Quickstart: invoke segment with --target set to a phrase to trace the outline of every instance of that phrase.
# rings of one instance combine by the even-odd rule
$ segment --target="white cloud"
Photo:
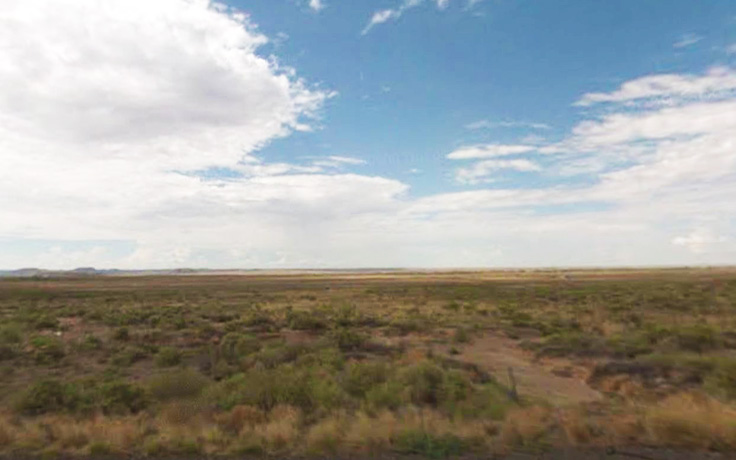
[[[548,125],[543,123],[513,121],[501,121],[480,120],[467,124],[465,127],[470,130],[500,128],[528,128],[542,130],[548,130],[552,128]]]
[[[715,246],[719,245],[727,241],[725,237],[716,235],[709,229],[705,228],[697,228],[688,234],[683,236],[678,236],[672,239],[672,244],[676,246],[681,246],[686,248],[694,254],[702,254],[710,250]]]
[[[326,157],[317,158],[312,164],[321,168],[342,168],[346,166],[355,166],[368,164],[365,160],[357,158],[352,157],[340,156],[328,156]]]
[[[728,54],[736,54],[736,43],[729,45],[726,50]]]
[[[397,10],[391,9],[386,9],[384,10],[376,11],[371,18],[368,23],[364,28],[361,33],[363,35],[367,34],[374,26],[384,23],[390,20],[394,20],[399,18],[402,14],[402,10],[398,9]]]
[[[700,98],[731,97],[736,89],[736,75],[729,67],[713,67],[704,75],[663,74],[644,77],[626,82],[616,91],[609,93],[588,93],[578,100],[575,105],[582,106],[589,106],[597,103],[612,102],[630,102],[644,99],[661,98],[669,101],[673,98]]]
[[[309,6],[312,10],[317,11],[317,12],[322,10],[325,6],[322,2],[321,0],[309,0]]]
[[[523,145],[489,144],[483,145],[464,146],[447,155],[448,159],[458,160],[490,158],[495,157],[519,154],[530,152],[536,150],[535,146]]]
[[[361,32],[362,35],[365,35],[376,26],[387,22],[397,20],[408,10],[416,7],[422,4],[426,0],[403,0],[398,7],[380,10],[374,12],[370,19]],[[445,10],[449,4],[449,0],[433,0],[439,10]]]
[[[674,48],[684,48],[689,47],[703,40],[704,37],[696,34],[685,34],[676,42],[673,45]]]
[[[5,0],[0,17],[0,115],[0,241],[50,241],[41,249],[23,256],[0,253],[0,267],[37,265],[64,268],[82,265],[130,268],[185,266],[227,267],[476,266],[723,263],[736,261],[736,223],[736,98],[731,90],[735,71],[721,67],[701,75],[650,76],[624,83],[618,91],[581,99],[607,103],[602,114],[590,113],[559,144],[493,144],[461,147],[447,157],[476,162],[465,166],[467,181],[489,181],[500,171],[540,171],[537,156],[546,152],[543,174],[559,184],[563,168],[588,167],[586,181],[570,185],[484,189],[413,197],[407,184],[387,177],[352,173],[364,160],[347,156],[319,156],[321,152],[301,152],[308,160],[273,162],[257,157],[258,150],[276,139],[310,127],[330,93],[300,80],[295,72],[257,54],[266,41],[245,16],[202,0],[117,1],[111,0]],[[629,102],[667,96],[673,103],[630,106]],[[106,241],[120,241],[134,249],[121,256]],[[65,241],[96,242],[71,248]],[[421,176],[432,181],[432,170]]]
[[[535,163],[525,159],[499,160],[494,159],[477,162],[470,167],[460,168],[456,171],[455,177],[458,182],[470,184],[493,181],[492,173],[502,170],[511,170],[525,172],[539,171],[542,169]]]

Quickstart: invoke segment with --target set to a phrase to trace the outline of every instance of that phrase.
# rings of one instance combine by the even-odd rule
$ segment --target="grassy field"
[[[435,458],[474,453],[535,452],[565,447],[648,446],[689,450],[736,451],[736,269],[431,272],[97,277],[46,279],[0,279],[0,455],[60,456],[297,456],[411,454]]]

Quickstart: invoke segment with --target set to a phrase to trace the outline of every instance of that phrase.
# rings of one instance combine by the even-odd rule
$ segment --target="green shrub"
[[[64,345],[62,341],[56,337],[50,336],[38,336],[31,339],[31,344],[33,348],[33,356],[36,363],[48,365],[51,364],[55,364],[65,356]]]
[[[140,347],[127,347],[117,353],[112,357],[111,361],[113,365],[126,367],[131,365],[136,362],[143,360],[147,358],[148,354],[146,350]]]
[[[156,399],[160,401],[165,401],[173,399],[178,399],[193,398],[200,395],[209,382],[207,378],[195,370],[187,368],[180,370],[158,375],[149,379],[148,384],[148,388],[151,395]]]
[[[261,349],[261,343],[256,337],[249,335],[245,335],[233,332],[224,335],[220,345],[221,356],[230,364],[238,364],[242,358],[257,352]]]
[[[50,314],[42,314],[35,316],[32,320],[33,327],[38,330],[47,329],[57,329],[59,325],[58,319]]]
[[[440,367],[433,363],[428,361],[424,361],[401,370],[400,374],[400,378],[404,385],[410,401],[414,404],[421,405],[425,404],[435,406],[441,403],[445,373]]]
[[[717,348],[720,346],[719,336],[713,328],[704,324],[696,324],[681,327],[671,332],[679,349],[700,353]]]
[[[362,333],[345,327],[341,327],[330,332],[329,337],[332,342],[336,346],[343,351],[353,351],[357,350],[363,346],[367,339]]]
[[[178,365],[181,363],[182,359],[181,353],[178,349],[170,347],[162,347],[158,352],[155,358],[155,364],[160,367],[170,367]]]
[[[22,330],[19,325],[15,324],[7,324],[0,326],[0,344],[11,345],[19,344],[22,340],[23,336]]]
[[[413,332],[418,332],[426,327],[426,321],[421,318],[413,317],[408,318],[394,319],[389,325],[391,329],[395,334],[400,335],[406,335]]]
[[[298,359],[304,353],[309,350],[305,345],[297,344],[290,345],[290,344],[279,343],[270,346],[261,350],[257,353],[251,356],[253,362],[261,364],[264,367],[268,369],[272,369],[287,363],[291,363]]]
[[[326,319],[315,312],[299,311],[290,311],[287,315],[287,323],[290,328],[296,330],[313,330],[317,331],[326,329],[328,324]]]
[[[53,379],[46,379],[38,382],[34,384],[20,396],[15,405],[16,410],[24,414],[31,415],[37,415],[52,412],[74,412],[79,408],[82,402],[82,398],[78,389],[75,385],[61,382]]]
[[[230,409],[237,405],[248,405],[255,406],[263,410],[268,411],[279,404],[286,404],[304,408],[311,408],[312,404],[311,388],[308,376],[303,373],[299,373],[290,368],[282,368],[272,370],[252,371],[245,374],[239,374],[225,381],[221,387],[223,391],[219,395],[217,403],[224,409]]]
[[[113,337],[115,340],[124,341],[128,341],[130,338],[130,333],[128,327],[123,326],[118,328],[114,330]]]
[[[453,342],[458,343],[466,343],[470,342],[470,336],[466,328],[457,328],[454,333],[453,338]]]
[[[362,398],[375,386],[385,382],[388,378],[389,374],[389,369],[387,365],[381,362],[356,362],[350,364],[346,367],[343,385],[347,393],[355,397]]]
[[[729,399],[736,399],[736,359],[729,359],[719,362],[713,373],[706,379],[706,386],[711,388]]]
[[[337,406],[342,400],[342,393],[331,374],[320,373],[307,369],[300,369],[289,365],[273,369],[252,370],[243,374],[238,374],[215,385],[207,391],[207,398],[222,409],[228,410],[238,405],[247,405],[257,407],[262,410],[267,411],[280,404],[293,406],[309,412],[315,408],[323,408],[328,409]]]
[[[403,395],[404,386],[399,380],[390,380],[375,386],[366,392],[365,399],[367,406],[373,409],[386,409],[395,410],[402,406],[404,402]]]
[[[79,344],[79,350],[90,351],[98,350],[102,348],[102,341],[97,337],[87,333]]]
[[[8,345],[0,344],[0,361],[6,361],[15,358],[18,354],[15,347]]]
[[[125,382],[115,381],[103,384],[100,389],[100,406],[105,414],[121,414],[136,413],[145,408],[148,403],[145,392],[142,388],[136,385]]]

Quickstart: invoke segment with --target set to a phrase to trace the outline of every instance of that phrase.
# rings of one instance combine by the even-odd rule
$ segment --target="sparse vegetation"
[[[14,279],[0,281],[0,454],[19,456],[248,456],[356,456],[388,452],[436,458],[519,449],[537,451],[561,446],[646,445],[681,449],[736,450],[736,273],[728,270],[642,272],[581,272],[564,279],[553,272],[506,273],[493,280],[488,274],[442,275],[397,275],[392,278],[275,277],[271,276],[213,277],[90,278],[39,281]],[[498,343],[518,353],[537,374],[518,372],[518,389],[505,362],[488,361],[486,352]],[[528,374],[561,380],[567,399],[556,399],[544,382],[528,381]],[[583,386],[598,398],[575,398],[572,382]]]

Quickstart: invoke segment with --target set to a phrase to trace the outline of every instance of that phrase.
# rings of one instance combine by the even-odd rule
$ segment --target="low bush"
[[[354,351],[360,349],[366,341],[367,339],[365,335],[355,330],[345,327],[341,327],[330,332],[329,337],[333,344],[343,351]]]
[[[292,366],[284,366],[274,369],[252,370],[246,373],[238,374],[215,385],[206,392],[207,398],[220,408],[228,410],[238,405],[246,405],[256,407],[264,411],[269,411],[279,405],[286,405],[300,408],[305,411],[310,411],[317,407],[327,410],[338,406],[342,401],[342,393],[333,376],[326,372],[319,373],[313,370],[296,368]]]
[[[124,326],[120,327],[114,330],[113,337],[116,340],[123,341],[127,341],[130,339],[130,335],[129,328]]]
[[[390,371],[389,367],[383,362],[372,362],[353,362],[346,367],[343,381],[343,385],[348,394],[354,397],[363,398],[374,387],[383,383],[388,379]]]
[[[65,356],[64,343],[56,337],[50,336],[38,336],[31,339],[31,345],[33,349],[33,356],[36,363],[47,365],[55,364]]]
[[[225,335],[220,342],[220,350],[222,358],[230,364],[237,364],[245,357],[257,352],[261,349],[261,342],[254,336],[232,332]]]
[[[81,400],[78,388],[74,385],[65,383],[52,379],[48,379],[37,382],[24,392],[16,402],[15,407],[17,411],[27,415],[37,415],[46,413],[61,412],[72,412],[76,411],[80,404]]]
[[[194,398],[200,395],[209,382],[205,376],[192,369],[188,368],[180,370],[157,375],[148,380],[147,385],[150,393],[156,400],[163,401],[178,399]]]
[[[126,367],[131,365],[148,357],[148,352],[144,349],[140,347],[126,347],[114,355],[112,357],[111,361],[113,365]]]
[[[144,409],[148,404],[148,399],[143,388],[130,383],[120,381],[106,382],[101,387],[99,392],[100,398],[99,403],[104,413],[111,414],[122,415],[132,413],[136,413]]]
[[[326,319],[321,315],[317,314],[317,312],[303,311],[290,311],[286,318],[289,328],[296,330],[312,330],[317,331],[327,329],[328,323]]]
[[[178,365],[181,363],[182,359],[181,353],[178,349],[170,347],[162,347],[158,352],[155,358],[155,362],[157,366],[162,367],[170,367]]]
[[[736,359],[728,359],[720,360],[713,372],[706,380],[706,386],[725,397],[729,399],[736,399]]]

